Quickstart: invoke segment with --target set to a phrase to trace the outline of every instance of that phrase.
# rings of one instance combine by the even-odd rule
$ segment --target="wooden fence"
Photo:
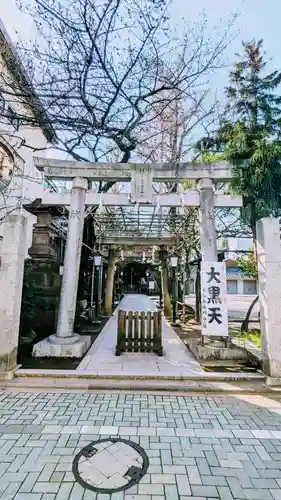
[[[161,311],[151,312],[136,312],[119,310],[118,314],[117,337],[116,354],[117,356],[125,352],[153,352],[159,356],[163,356],[162,337],[162,315]]]

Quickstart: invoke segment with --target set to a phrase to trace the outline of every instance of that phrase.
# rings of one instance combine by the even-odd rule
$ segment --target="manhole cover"
[[[128,489],[138,483],[146,473],[149,465],[149,461],[146,453],[138,444],[128,440],[117,438],[110,438],[92,442],[81,450],[74,459],[72,468],[76,481],[86,488],[99,493],[112,493]]]

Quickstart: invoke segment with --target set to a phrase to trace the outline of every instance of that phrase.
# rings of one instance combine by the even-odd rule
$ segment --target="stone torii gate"
[[[47,178],[73,181],[71,193],[47,193],[42,189],[41,206],[69,206],[69,218],[57,330],[55,334],[34,346],[34,351],[36,356],[81,357],[90,346],[90,337],[75,334],[73,330],[81,252],[85,207],[100,204],[101,194],[88,189],[88,181],[96,181],[131,182],[131,193],[103,193],[102,206],[118,206],[128,207],[137,204],[149,206],[176,207],[180,210],[187,206],[199,206],[200,235],[202,258],[207,261],[217,261],[215,217],[215,207],[239,207],[243,204],[241,197],[215,193],[214,189],[215,183],[226,183],[231,180],[232,173],[230,165],[225,162],[210,164],[154,164],[150,165],[138,164],[112,164],[92,163],[35,158],[34,164]],[[19,245],[25,233],[24,215],[15,214],[8,217],[3,240],[9,241],[9,246],[4,249],[1,282],[10,287],[1,297],[0,321],[5,309],[6,319],[1,334],[1,342],[0,371],[14,370],[16,365],[21,291],[24,257],[22,253],[14,248],[14,241]],[[152,182],[173,182],[182,183],[189,180],[197,181],[198,190],[191,190],[185,193],[172,193],[159,196],[153,194]],[[11,254],[17,254],[13,265],[7,256],[6,250]],[[15,272],[16,281],[9,280],[9,276]],[[5,263],[6,256],[10,264],[6,270]],[[8,355],[9,363],[5,362]],[[161,245],[165,245],[164,239]],[[14,307],[16,301],[18,307]]]

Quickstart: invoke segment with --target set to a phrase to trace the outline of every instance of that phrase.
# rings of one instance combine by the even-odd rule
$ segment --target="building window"
[[[243,287],[244,295],[257,295],[257,282],[254,280],[245,280],[243,283]]]
[[[227,280],[227,294],[234,295],[234,294],[238,294],[238,284],[237,280]]]
[[[8,105],[7,112],[7,118],[10,124],[14,127],[16,131],[18,131],[20,126],[20,120],[15,111],[9,106]]]

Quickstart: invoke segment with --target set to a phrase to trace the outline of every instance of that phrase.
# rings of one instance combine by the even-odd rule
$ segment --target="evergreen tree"
[[[252,229],[254,240],[256,235],[256,221],[260,218],[271,215],[278,216],[281,211],[281,96],[277,94],[281,80],[281,72],[277,71],[267,74],[266,69],[267,64],[264,58],[262,41],[247,43],[243,43],[244,52],[229,75],[229,85],[226,89],[227,102],[223,118],[216,134],[212,139],[204,139],[203,143],[207,149],[223,152],[226,159],[231,162],[234,167],[234,177],[232,185],[235,192],[242,195],[244,200],[243,217]]]

